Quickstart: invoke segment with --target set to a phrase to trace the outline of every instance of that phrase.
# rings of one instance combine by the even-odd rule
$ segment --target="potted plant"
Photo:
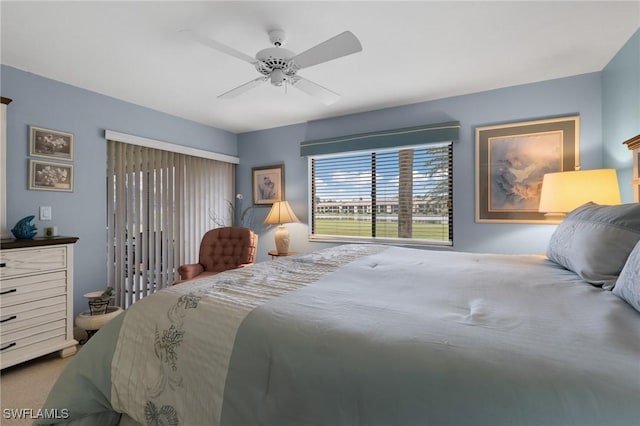
[[[89,306],[91,315],[101,315],[106,314],[109,305],[113,294],[113,287],[108,287],[103,291],[97,291],[85,294],[84,297],[88,299]]]

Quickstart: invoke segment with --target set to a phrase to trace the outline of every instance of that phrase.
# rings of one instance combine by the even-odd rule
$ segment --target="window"
[[[200,242],[204,233],[214,225],[211,213],[223,210],[233,197],[235,165],[227,162],[111,140],[107,140],[107,156],[108,160],[107,183],[108,284],[115,289],[115,296],[119,306],[127,307],[144,297],[176,282],[178,265],[197,261]]]
[[[446,142],[399,148],[343,153],[310,157],[311,235],[312,239],[355,241],[398,241],[406,243],[421,243],[451,245],[453,240],[452,175],[453,142]]]

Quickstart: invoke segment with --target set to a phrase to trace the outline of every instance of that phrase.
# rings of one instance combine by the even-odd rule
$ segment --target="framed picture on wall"
[[[59,131],[32,126],[30,126],[30,155],[40,157],[62,160],[73,160],[74,137],[73,134]]]
[[[564,117],[531,121],[510,123],[476,128],[476,222],[513,223],[550,223],[538,209],[543,176],[547,173],[578,170],[579,166],[579,116]]]
[[[73,192],[73,166],[69,164],[29,160],[29,190],[36,190],[59,191]]]
[[[252,170],[252,178],[253,204],[258,205],[270,205],[277,201],[281,201],[285,199],[284,191],[285,187],[284,174],[284,165],[275,165],[277,166],[255,167]]]

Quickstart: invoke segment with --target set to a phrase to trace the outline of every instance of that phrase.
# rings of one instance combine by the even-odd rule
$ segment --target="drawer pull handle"
[[[1,262],[0,265],[0,267],[6,267],[6,262]]]
[[[3,291],[5,292],[0,292],[0,296],[1,295],[17,292],[17,289],[10,289],[12,290]]]
[[[13,316],[0,320],[0,323],[8,322],[9,321],[17,318],[17,316],[13,315]]]
[[[2,351],[10,348],[17,345],[16,344],[15,342],[14,342],[4,347],[0,348],[0,351]]]

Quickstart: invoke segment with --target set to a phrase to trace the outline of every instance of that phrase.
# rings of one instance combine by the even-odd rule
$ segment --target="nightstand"
[[[290,256],[298,254],[298,252],[294,252],[290,251],[288,253],[284,254],[280,254],[276,251],[278,250],[272,250],[267,253],[273,258],[271,259],[273,259],[277,257],[283,257]]]

